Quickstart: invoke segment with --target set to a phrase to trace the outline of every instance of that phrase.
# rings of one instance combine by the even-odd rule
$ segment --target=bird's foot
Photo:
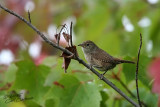
[[[103,79],[105,74],[106,74],[107,71],[104,72],[104,73],[100,75],[100,79],[102,80]]]
[[[92,69],[92,65],[89,65],[89,69],[91,70]]]
[[[104,77],[104,75],[102,73],[99,78],[101,81]]]

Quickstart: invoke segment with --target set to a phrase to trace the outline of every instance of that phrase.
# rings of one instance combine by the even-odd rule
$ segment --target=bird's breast
[[[90,54],[85,54],[85,58],[90,65],[92,63],[92,59]]]

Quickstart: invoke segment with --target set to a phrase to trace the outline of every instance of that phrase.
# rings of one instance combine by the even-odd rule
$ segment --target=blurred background
[[[143,38],[143,42],[140,59],[139,74],[139,87],[141,100],[149,107],[160,107],[160,96],[159,98],[160,90],[160,0],[80,0],[0,0],[0,4],[17,13],[28,20],[28,10],[30,13],[31,19],[31,23],[35,26],[51,40],[56,43],[55,34],[60,31],[61,25],[66,24],[68,29],[63,32],[70,32],[70,23],[73,22],[73,42],[76,46],[86,40],[92,40],[100,47],[113,56],[123,59],[136,61],[140,42],[140,33],[142,33]],[[111,88],[100,80],[88,70],[73,59],[65,75],[63,68],[61,68],[64,59],[60,58],[61,53],[59,50],[52,47],[41,39],[40,36],[23,22],[1,9],[0,10],[0,97],[0,106],[19,107],[33,107],[37,106],[50,107],[110,107],[132,107],[129,103]],[[137,101],[136,97],[135,74],[135,65],[123,64],[116,67],[113,71],[107,72],[106,77],[110,80],[126,94],[135,101]],[[3,96],[13,91],[17,93],[23,93],[21,97],[28,96],[34,98],[31,100],[26,100],[22,102],[17,102],[5,103],[6,99],[3,98]],[[60,45],[66,47],[67,43],[61,35]],[[81,48],[77,47],[80,58],[85,60]]]

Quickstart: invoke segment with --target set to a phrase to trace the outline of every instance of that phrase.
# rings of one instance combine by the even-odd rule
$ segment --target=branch
[[[31,18],[29,10],[28,11],[28,17],[30,24],[31,22]]]
[[[58,46],[44,36],[44,34],[42,33],[34,26],[21,16],[10,10],[4,7],[0,4],[0,8],[1,8],[7,12],[15,16],[19,19],[25,23],[30,27],[38,34],[39,34],[44,41],[50,45],[58,49],[71,55],[72,55],[72,53],[66,49],[62,48],[64,47]]]
[[[118,76],[113,72],[113,74],[116,80],[120,82],[120,83],[126,90],[132,97],[136,98],[136,97],[128,88]]]
[[[44,41],[50,45],[66,53],[66,54],[73,55],[73,53],[69,51],[68,50],[63,48],[64,47],[58,46],[54,43],[46,38],[43,33],[42,33],[34,26],[21,16],[10,10],[4,7],[0,4],[0,8],[1,8],[7,12],[15,16],[21,20],[25,23],[41,36]],[[119,89],[111,82],[107,79],[103,77],[102,80],[116,91],[122,96],[129,102],[136,107],[138,107],[140,106],[131,99],[127,96]],[[76,60],[80,63],[84,65],[85,67],[89,69],[96,75],[100,78],[101,76],[102,75],[95,70],[96,69],[90,68],[90,66],[83,61],[83,60],[78,57],[74,59]]]
[[[134,102],[134,101],[124,94],[121,90],[117,88],[114,84],[104,77],[101,79],[116,91],[128,101],[133,105],[136,107],[139,107],[139,105]],[[101,74],[96,71],[96,70],[92,68],[81,59],[78,57],[77,60],[82,64],[89,69],[96,75],[100,78],[101,76]]]
[[[65,28],[66,24],[62,25],[62,29],[61,27],[59,34],[58,32],[57,42],[58,47],[59,46],[60,36],[63,29]]]
[[[70,42],[71,48],[73,46],[72,41],[72,25],[73,23],[71,21],[70,32]]]
[[[140,32],[140,44],[138,53],[138,57],[136,67],[136,85],[137,95],[137,99],[140,107],[142,107],[139,94],[138,83],[138,77],[139,63],[140,52],[142,45],[142,36]]]
[[[120,78],[113,72],[112,72],[116,80],[120,82],[120,83],[126,90],[133,98],[137,98],[136,97],[128,88]],[[144,107],[148,107],[147,106],[142,100],[141,103]]]

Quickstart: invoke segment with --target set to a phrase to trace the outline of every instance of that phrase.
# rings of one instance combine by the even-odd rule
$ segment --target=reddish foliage
[[[17,38],[16,41],[14,37],[12,37],[12,32],[14,27],[18,21],[18,17],[17,19],[16,17],[9,14],[5,15],[7,16],[1,16],[2,18],[1,17],[0,28],[0,51],[5,48],[10,49],[15,53],[19,47],[19,44],[20,42]],[[7,6],[8,7],[12,10],[21,15],[24,13],[24,7],[25,3],[29,0],[17,0],[15,1],[11,0],[7,0],[9,1],[5,1],[5,2]]]
[[[157,58],[153,60],[149,66],[149,72],[151,75],[150,76],[154,79],[153,86],[153,92],[158,93],[160,93],[160,65],[159,67],[160,63],[160,58]]]
[[[69,43],[70,35],[64,32],[62,33],[64,37],[67,42],[68,43]]]
[[[58,34],[53,35],[55,36],[56,42],[58,38]]]
[[[63,62],[62,67],[64,70],[66,74],[68,72],[65,70],[67,70],[69,65],[71,61],[71,59],[69,58],[63,58]]]
[[[155,58],[151,63],[149,66],[149,70],[148,68],[150,76],[152,77],[154,81],[153,82],[152,91],[156,93],[160,94],[160,58]],[[158,103],[159,107],[160,107],[160,96],[159,98],[159,105]]]
[[[73,53],[75,55],[70,55],[63,52],[61,56],[61,58],[62,56],[64,61],[63,62],[62,68],[64,68],[66,74],[66,71],[71,61],[71,59],[74,59],[76,55],[77,56],[78,56],[76,46],[72,46],[74,47],[68,47],[64,48],[66,49]]]
[[[112,72],[111,78],[115,79],[120,80],[120,74],[122,70],[122,68],[120,68],[117,73]]]
[[[39,57],[35,59],[34,60],[35,64],[37,65],[41,64],[44,59],[48,56],[46,53],[41,53]]]

